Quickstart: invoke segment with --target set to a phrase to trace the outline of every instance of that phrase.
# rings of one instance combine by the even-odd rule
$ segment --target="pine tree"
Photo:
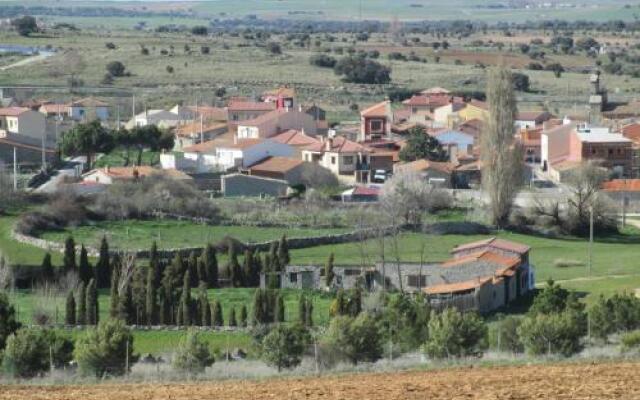
[[[87,312],[86,307],[86,288],[83,282],[79,283],[77,298],[78,299],[77,304],[78,309],[76,315],[76,321],[78,325],[86,325],[87,322],[86,319]]]
[[[66,302],[65,325],[72,326],[76,325],[76,303],[74,297],[73,291],[69,291],[67,297]]]
[[[86,316],[85,320],[87,325],[96,325],[98,321],[98,298],[96,284],[94,279],[91,279],[88,284],[86,292]]]
[[[218,280],[219,276],[218,265],[215,248],[212,244],[208,244],[203,254],[207,276],[208,287],[213,288],[219,287]]]
[[[158,320],[158,309],[156,299],[157,293],[156,284],[156,280],[155,271],[151,264],[147,270],[146,288],[145,299],[145,321],[147,325],[153,325],[157,324]]]
[[[79,278],[83,283],[87,284],[93,277],[93,272],[92,267],[89,262],[88,257],[87,251],[84,245],[82,245],[81,248],[79,263],[79,268],[78,272]]]
[[[109,315],[110,313],[111,318],[118,318],[119,290],[119,270],[118,265],[114,263],[114,269],[111,275],[110,294],[110,310]]]
[[[190,271],[187,270],[184,276],[183,280],[183,284],[180,303],[181,314],[182,318],[180,322],[181,322],[180,326],[188,326],[192,325],[191,304],[190,284],[191,285]]]
[[[286,235],[283,235],[280,240],[278,247],[278,255],[279,265],[283,267],[288,265],[290,262],[290,258],[287,239],[286,240]]]
[[[105,235],[102,237],[99,254],[99,258],[95,268],[95,274],[98,288],[105,288],[109,287],[111,278],[111,271],[109,251],[109,246]]]
[[[54,280],[55,276],[55,272],[53,268],[51,257],[51,253],[47,252],[44,257],[42,262],[41,267],[42,280],[46,282],[50,282]]]
[[[277,294],[274,315],[274,322],[284,322],[285,320],[285,309],[283,296],[281,294]]]
[[[247,318],[248,318],[247,314],[247,310],[246,305],[243,304],[240,311],[239,320],[238,322],[240,327],[246,327],[247,325]]]
[[[63,260],[63,264],[65,273],[68,273],[73,271],[77,271],[75,242],[73,237],[69,236],[65,241],[65,247]]]
[[[235,245],[231,244],[230,243],[228,255],[229,259],[227,270],[230,272],[230,279],[233,287],[242,287],[244,280],[242,274],[242,270],[237,257],[237,250]]]
[[[219,301],[215,300],[213,303],[212,312],[212,325],[215,327],[219,327],[224,326],[223,316],[223,312],[222,307]]]
[[[232,307],[229,314],[228,321],[228,326],[231,327],[236,327],[237,325],[236,314],[235,309],[236,308]]]
[[[198,259],[194,251],[192,251],[189,256],[187,265],[190,276],[190,287],[194,288],[198,286]]]
[[[331,287],[335,276],[334,271],[334,255],[335,254],[331,253],[325,265],[325,283],[327,287]]]

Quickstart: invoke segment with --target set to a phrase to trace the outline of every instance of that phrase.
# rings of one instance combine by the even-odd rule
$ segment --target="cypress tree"
[[[41,266],[42,281],[48,282],[52,281],[55,277],[55,271],[54,271],[51,259],[51,255],[48,251],[44,257]]]
[[[131,284],[127,284],[125,288],[119,293],[118,300],[117,313],[117,317],[123,321],[127,324],[135,324],[135,312],[132,299],[132,293]]]
[[[278,255],[279,265],[283,267],[289,264],[290,262],[290,258],[287,239],[286,240],[286,235],[283,235],[280,240],[278,247]]]
[[[76,325],[76,303],[74,298],[73,291],[69,291],[66,301],[65,324],[69,326],[73,326]]]
[[[274,241],[273,241],[270,246],[269,253],[269,258],[270,264],[269,266],[270,270],[275,271],[280,271],[281,267],[279,258],[278,257],[278,242]]]
[[[89,262],[88,257],[87,251],[84,245],[82,245],[81,248],[79,263],[79,279],[83,281],[86,285],[93,278],[93,274],[92,267]]]
[[[242,327],[246,327],[247,325],[247,310],[246,305],[243,304],[240,311],[239,320],[239,326]]]
[[[86,289],[84,283],[80,281],[79,285],[77,299],[78,299],[77,304],[78,309],[76,315],[76,321],[78,325],[84,325],[87,323],[86,318],[87,313],[86,304]]]
[[[142,266],[134,266],[134,271],[131,284],[133,309],[134,311],[133,320],[137,325],[144,324],[146,320],[146,279],[147,271]]]
[[[202,256],[197,259],[197,273],[198,285],[202,283],[207,284],[208,286],[209,282],[206,270],[206,264],[204,257],[205,258],[206,257]]]
[[[177,252],[169,267],[165,268],[163,273],[162,284],[171,315],[176,315],[179,304],[181,289],[183,285],[184,271],[184,262],[179,252]]]
[[[69,273],[69,272],[77,270],[76,259],[76,255],[75,242],[72,236],[69,236],[65,241],[65,247],[63,260],[63,264],[65,273]]]
[[[96,325],[98,321],[98,298],[96,284],[94,279],[91,279],[88,284],[86,292],[86,316],[85,320],[87,325]]]
[[[154,241],[151,248],[149,256],[149,263],[150,269],[154,270],[154,286],[157,290],[161,284],[162,276],[162,271],[161,264],[156,242]]]
[[[204,258],[207,276],[208,287],[215,288],[219,287],[218,281],[219,277],[218,264],[215,247],[211,244],[207,244],[204,254]]]
[[[203,326],[210,326],[211,322],[211,312],[208,301],[207,291],[207,287],[205,282],[200,282],[197,306],[197,314],[194,318],[198,325]]]
[[[274,315],[274,322],[284,322],[285,320],[285,309],[283,297],[282,295],[278,294],[276,298],[276,301]]]
[[[260,277],[261,273],[265,272],[264,269],[262,262],[262,259],[259,253],[255,253],[254,255],[253,266],[253,273],[252,280],[254,284],[255,288],[260,286]]]
[[[212,313],[212,325],[216,327],[220,327],[224,325],[223,316],[223,311],[220,302],[216,299],[213,304]]]
[[[99,258],[95,268],[95,274],[98,288],[105,288],[109,287],[111,279],[111,270],[109,252],[109,247],[106,236],[102,237],[99,254]]]
[[[306,305],[306,310],[305,315],[306,313],[306,320],[304,321],[304,325],[309,328],[313,326],[313,298],[307,298]]]
[[[156,301],[157,294],[156,285],[156,279],[155,270],[151,264],[147,270],[146,288],[145,299],[145,321],[147,325],[153,325],[157,324],[158,320],[158,309]]]
[[[180,306],[182,319],[180,320],[182,326],[190,326],[192,323],[191,306],[190,283],[191,285],[190,271],[187,270],[184,276],[183,281],[183,286],[181,296]]]
[[[158,314],[158,321],[160,325],[170,325],[174,322],[172,320],[173,316],[171,314],[170,309],[164,287],[160,286],[158,289],[158,307],[159,305]]]
[[[334,271],[334,255],[335,254],[331,253],[325,265],[325,283],[327,287],[331,287],[335,276]]]
[[[244,279],[244,287],[254,287],[256,286],[253,280],[253,268],[254,270],[253,261],[254,259],[252,251],[250,249],[246,249],[244,255],[242,270],[242,275]]]
[[[119,290],[119,269],[117,263],[111,275],[110,294],[110,310],[109,315],[110,313],[111,318],[118,318]]]
[[[228,325],[230,327],[236,327],[237,325],[236,314],[235,309],[236,308],[232,307],[229,314]]]
[[[232,243],[230,243],[228,255],[229,260],[227,268],[230,274],[230,279],[233,287],[239,288],[243,286],[244,280],[242,274],[242,269],[238,261],[238,258],[236,246]]]
[[[300,323],[300,324],[305,325],[306,318],[307,304],[306,298],[304,294],[301,294],[299,298],[298,307],[298,319]]]
[[[192,251],[189,256],[187,266],[190,276],[190,287],[194,288],[198,286],[198,270],[197,272],[198,264],[198,259],[195,253],[195,252]]]
[[[255,326],[265,323],[265,316],[263,310],[264,310],[263,305],[263,290],[259,289],[256,289],[253,299],[253,305],[252,309],[253,313],[252,318],[252,325]]]

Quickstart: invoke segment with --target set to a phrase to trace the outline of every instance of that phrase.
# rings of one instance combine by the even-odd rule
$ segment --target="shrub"
[[[262,341],[261,351],[262,359],[269,364],[277,367],[279,372],[284,368],[288,369],[293,368],[300,364],[302,355],[309,340],[307,331],[300,325],[289,327],[279,324],[267,334]]]
[[[621,341],[623,350],[629,350],[636,349],[640,348],[640,330],[630,332],[624,335],[623,336]]]
[[[385,84],[391,82],[391,69],[377,62],[365,58],[349,56],[341,59],[335,66],[334,71],[337,75],[342,75],[344,81],[352,83],[377,84]]]
[[[498,322],[492,332],[492,345],[499,351],[507,351],[513,353],[520,353],[524,351],[524,347],[518,334],[518,329],[522,322],[520,318],[509,316]]]
[[[354,364],[362,361],[369,362],[373,362],[379,359],[383,354],[382,339],[375,318],[367,313],[361,313],[358,317],[338,316],[333,318],[323,339],[323,343],[329,347],[336,354],[340,354]]]
[[[268,42],[266,46],[267,49],[271,54],[278,55],[282,53],[281,45],[279,43],[275,42]]]
[[[17,320],[15,310],[13,306],[9,301],[8,296],[4,293],[0,291],[0,351],[5,348],[6,341],[8,336],[16,332],[20,328],[20,324]],[[1,254],[0,256],[0,264],[3,263]]]
[[[208,28],[205,26],[194,26],[193,28],[192,26],[191,33],[194,35],[198,35],[203,36],[208,34]]]
[[[86,333],[77,340],[74,353],[80,372],[85,375],[94,375],[99,378],[108,375],[124,375],[127,371],[127,361],[129,367],[139,358],[133,352],[133,336],[121,320],[113,320],[101,321],[97,327],[87,330]]]
[[[125,72],[126,68],[122,62],[118,61],[113,61],[109,63],[108,63],[106,67],[108,73],[112,75],[114,77],[121,77],[125,75]]]
[[[561,354],[565,356],[569,356],[578,352],[581,348],[581,338],[584,333],[579,323],[571,312],[562,312],[564,313],[544,314],[537,314],[526,317],[518,329],[518,333],[522,341],[527,352],[532,355],[553,354]]]
[[[521,73],[517,73],[517,72],[512,74],[512,77],[514,90],[520,91],[527,92],[530,90],[530,80],[528,75]]]
[[[197,332],[193,331],[189,331],[180,341],[176,350],[172,364],[176,370],[192,374],[202,373],[206,368],[214,363],[214,358],[207,346],[207,343],[200,338]]]
[[[323,54],[317,54],[312,56],[311,56],[309,60],[310,64],[316,66],[326,68],[334,68],[337,62],[337,60],[333,57]]]
[[[117,48],[116,45],[112,42],[107,42],[106,44],[105,42],[105,47],[110,50],[115,50]]]
[[[32,329],[22,329],[8,337],[2,360],[3,370],[9,375],[16,377],[26,378],[35,376],[46,371],[49,367],[48,359],[49,351],[46,341],[40,330]]]
[[[584,262],[578,260],[570,259],[558,258],[553,261],[553,263],[554,267],[559,268],[580,267],[584,266]]]
[[[11,20],[11,24],[18,33],[19,35],[24,36],[29,36],[33,33],[37,33],[39,30],[36,20],[33,16],[25,15],[25,16]]]
[[[438,359],[440,358],[468,356],[481,354],[483,345],[487,334],[487,327],[479,316],[474,313],[463,313],[451,308],[445,310],[441,313],[432,312],[428,325],[429,329],[429,338],[422,348],[429,357]]]
[[[626,332],[640,328],[640,299],[631,294],[617,294],[607,299],[602,296],[592,306],[589,310],[589,314],[591,321],[591,331],[594,336],[604,340],[611,334],[619,332]]]

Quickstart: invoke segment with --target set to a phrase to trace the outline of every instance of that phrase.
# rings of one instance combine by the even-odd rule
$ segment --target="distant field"
[[[202,246],[222,240],[227,236],[235,238],[245,242],[261,242],[271,240],[276,240],[286,234],[290,238],[315,236],[350,231],[346,229],[322,229],[300,228],[295,229],[242,226],[219,226],[201,225],[190,222],[169,220],[154,220],[150,221],[112,221],[98,222],[94,225],[69,228],[59,232],[47,232],[41,236],[46,239],[61,242],[71,234],[78,243],[83,243],[90,246],[98,247],[102,237],[106,234],[111,247],[119,249],[149,249],[155,240],[160,248],[173,248]]]

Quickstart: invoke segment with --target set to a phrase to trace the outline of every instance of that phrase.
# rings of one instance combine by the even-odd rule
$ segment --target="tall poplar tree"
[[[148,326],[157,324],[158,320],[157,292],[156,281],[156,272],[151,264],[147,270],[146,286],[145,297],[145,322]]]
[[[101,242],[98,262],[96,263],[95,270],[96,283],[98,288],[105,288],[109,287],[111,278],[111,269],[109,251],[109,247],[108,242],[106,236],[103,236]]]
[[[203,255],[205,263],[205,268],[207,272],[208,287],[213,288],[217,288],[219,285],[218,281],[219,275],[218,264],[215,247],[211,244],[207,244]]]
[[[65,316],[65,325],[72,326],[76,325],[76,304],[74,296],[73,291],[69,291],[66,301]]]
[[[95,279],[91,279],[87,285],[86,296],[86,316],[85,320],[87,325],[96,325],[98,322],[98,315],[99,311],[98,307],[98,296]]]
[[[73,271],[77,271],[76,256],[75,242],[72,236],[69,236],[65,241],[65,246],[63,260],[63,265],[65,273],[68,273]]]
[[[89,262],[87,251],[83,243],[81,247],[79,262],[78,272],[79,278],[84,284],[88,284],[91,279],[93,279],[93,272],[92,267]]]
[[[86,304],[86,288],[84,283],[80,281],[79,285],[77,297],[78,301],[76,302],[78,309],[76,315],[76,321],[78,325],[87,325],[86,317],[87,313]]]

